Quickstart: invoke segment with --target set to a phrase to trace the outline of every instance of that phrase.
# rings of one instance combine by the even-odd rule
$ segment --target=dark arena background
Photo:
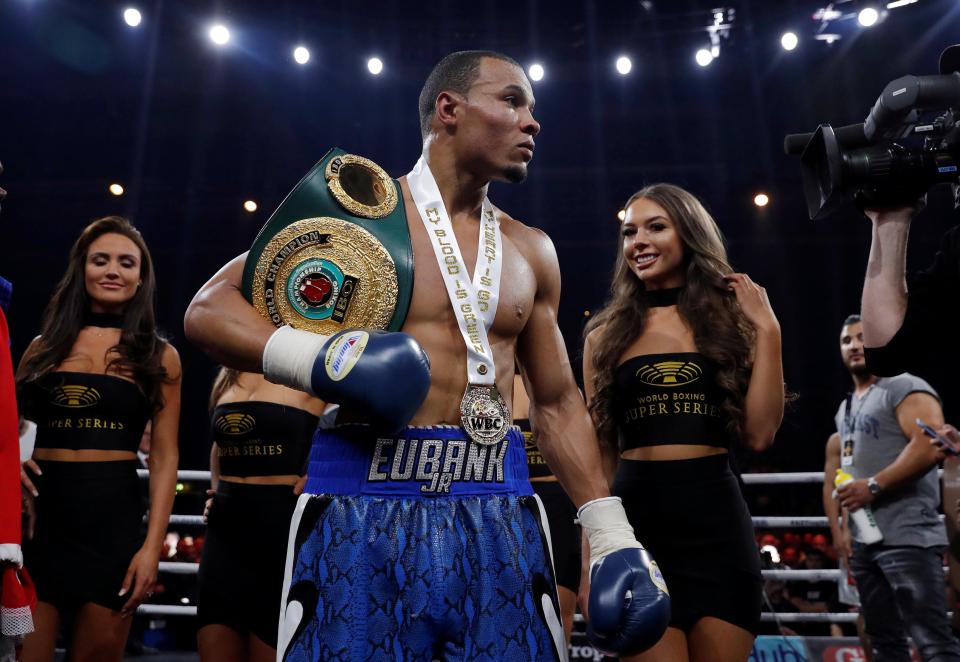
[[[332,145],[372,158],[396,178],[408,171],[421,151],[416,99],[424,79],[438,58],[454,50],[481,48],[503,51],[528,68],[539,63],[543,79],[532,82],[541,131],[526,183],[491,186],[490,199],[518,219],[547,231],[558,251],[564,281],[559,321],[578,377],[583,325],[605,299],[618,246],[618,211],[633,191],[652,182],[675,182],[700,196],[726,235],[733,265],[766,287],[782,327],[784,370],[789,389],[797,394],[772,449],[760,455],[737,452],[742,472],[821,471],[825,441],[834,428],[832,416],[851,384],[837,352],[840,323],[859,307],[871,225],[850,203],[822,222],[808,220],[798,160],[783,153],[783,135],[862,121],[887,82],[905,74],[936,74],[938,53],[960,39],[960,4],[953,0],[878,3],[734,0],[721,7],[696,0],[501,0],[414,2],[177,1],[2,0],[0,13],[0,185],[8,191],[1,216],[0,273],[15,284],[9,318],[15,363],[38,330],[41,316],[80,229],[100,215],[125,214],[142,231],[156,262],[159,324],[180,352],[184,368],[180,437],[181,469],[208,469],[209,447],[207,400],[215,365],[183,337],[183,312],[196,291],[222,264],[248,248],[259,229],[292,186]],[[944,230],[957,221],[948,186],[931,190],[927,208],[912,227],[909,268],[928,265]],[[748,487],[747,496],[754,515],[822,515],[819,485]],[[192,629],[186,616],[142,623],[134,635],[153,645],[190,650]],[[205,484],[181,484],[174,513],[199,515]],[[190,605],[192,576],[173,576],[167,583],[168,603]],[[230,30],[227,44],[213,44],[208,31],[217,22]],[[857,14],[871,4],[880,18],[871,28],[860,25]],[[698,49],[712,50],[716,57],[704,67],[695,60]],[[306,64],[295,62],[293,51],[299,44],[310,50]],[[785,50],[780,36],[795,32],[797,48]],[[140,24],[128,25],[123,11],[138,9]],[[370,73],[373,56],[383,64],[379,74]],[[769,198],[765,207],[754,202],[760,192]],[[960,412],[960,403],[946,403],[948,412]]]

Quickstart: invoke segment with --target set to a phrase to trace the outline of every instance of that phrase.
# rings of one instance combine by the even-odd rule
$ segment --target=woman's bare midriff
[[[93,462],[137,460],[137,453],[130,451],[86,449],[79,450],[71,449],[44,448],[34,449],[33,459],[37,460],[67,462]]]
[[[621,452],[620,457],[623,459],[649,461],[685,460],[727,453],[727,449],[719,447],[706,445],[671,444],[667,445],[657,445],[631,449]]]

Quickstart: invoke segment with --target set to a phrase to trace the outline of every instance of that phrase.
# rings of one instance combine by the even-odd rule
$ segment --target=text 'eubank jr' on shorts
[[[286,563],[277,659],[293,661],[444,660],[534,661],[567,660],[545,516],[529,485],[522,435],[514,428],[499,445],[476,445],[458,426],[410,427],[395,438],[370,438],[322,429],[314,437],[306,492],[300,497],[291,524]]]

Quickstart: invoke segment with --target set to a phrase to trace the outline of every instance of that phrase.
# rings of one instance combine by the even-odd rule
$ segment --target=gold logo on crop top
[[[244,413],[229,413],[218,417],[215,423],[216,429],[220,432],[227,435],[240,435],[245,434],[253,430],[256,424],[256,420],[252,415]]]
[[[687,385],[696,381],[702,376],[702,368],[696,363],[688,361],[665,361],[652,364],[645,364],[637,370],[636,377],[643,383],[650,386],[669,388]]]
[[[71,408],[83,408],[95,405],[101,400],[101,396],[97,389],[82,385],[64,385],[53,388],[53,403],[59,406]]]

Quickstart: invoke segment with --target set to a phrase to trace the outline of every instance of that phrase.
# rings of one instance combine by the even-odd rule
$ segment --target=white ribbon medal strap
[[[467,348],[468,385],[461,406],[461,422],[472,439],[482,444],[498,444],[508,432],[509,420],[506,405],[496,388],[493,356],[487,333],[494,320],[499,298],[502,264],[502,240],[499,226],[489,199],[485,197],[482,203],[478,252],[474,275],[471,281],[438,187],[426,161],[422,155],[407,177],[408,186],[429,237],[443,277],[446,289]]]

